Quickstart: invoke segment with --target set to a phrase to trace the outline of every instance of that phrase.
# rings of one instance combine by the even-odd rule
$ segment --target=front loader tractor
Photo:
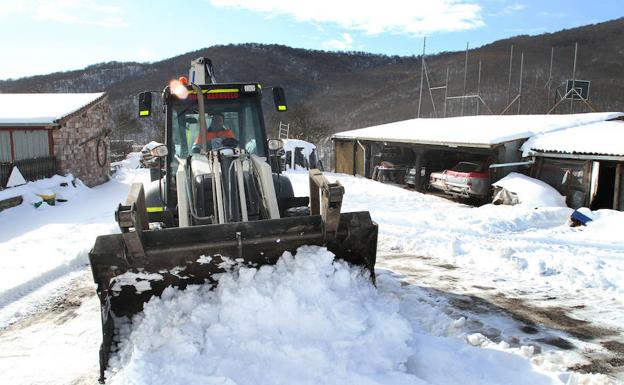
[[[119,205],[115,215],[121,233],[99,236],[89,255],[92,271],[101,305],[103,339],[100,350],[100,381],[104,383],[109,357],[118,349],[120,325],[132,322],[132,316],[142,311],[144,304],[153,296],[159,296],[168,285],[183,289],[188,285],[199,284],[217,285],[216,274],[231,271],[231,265],[257,267],[275,263],[286,250],[293,253],[302,245],[324,245],[339,258],[368,271],[373,281],[378,227],[367,212],[340,213],[344,189],[339,182],[331,183],[317,170],[309,171],[310,197],[295,197],[290,180],[280,170],[278,155],[280,140],[267,140],[261,105],[262,89],[258,82],[216,84],[210,59],[200,58],[192,61],[188,79],[173,80],[162,92],[165,118],[165,144],[151,143],[147,148],[153,157],[152,181],[149,185],[133,184],[126,202]],[[144,92],[139,95],[139,117],[152,116],[152,93]],[[275,86],[272,90],[277,111],[285,111],[287,107],[283,90]]]

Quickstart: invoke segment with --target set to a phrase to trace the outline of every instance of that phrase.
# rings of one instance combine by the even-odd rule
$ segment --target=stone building
[[[4,188],[12,169],[16,166],[27,180],[35,180],[57,174],[64,175],[69,172],[89,186],[94,186],[106,182],[109,169],[109,140],[112,127],[112,117],[105,93],[86,93],[82,94],[0,94],[0,188]]]

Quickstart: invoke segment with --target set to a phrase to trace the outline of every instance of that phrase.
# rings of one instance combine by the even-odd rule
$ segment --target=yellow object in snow
[[[54,206],[55,204],[56,198],[56,194],[52,192],[47,192],[43,193],[37,193],[36,195],[40,197],[48,204]]]

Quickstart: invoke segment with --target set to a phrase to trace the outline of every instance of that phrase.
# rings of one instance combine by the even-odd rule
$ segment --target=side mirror
[[[280,139],[269,139],[268,142],[268,149],[271,151],[277,151],[283,148],[283,141]]]
[[[273,93],[274,101],[277,111],[284,112],[282,111],[287,111],[287,105],[285,93],[282,87],[274,87],[273,89]]]
[[[139,100],[138,104],[139,110],[139,117],[146,117],[151,115],[152,103],[152,93],[150,92],[141,92],[139,95]]]

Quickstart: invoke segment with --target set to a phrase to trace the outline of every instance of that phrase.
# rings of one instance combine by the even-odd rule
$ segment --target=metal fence
[[[17,166],[24,178],[28,181],[33,181],[45,178],[50,177],[56,173],[56,158],[52,156],[50,157],[42,157],[30,159],[25,159],[12,162],[4,162],[0,163],[0,189],[6,188],[5,187],[11,172],[14,166]]]

